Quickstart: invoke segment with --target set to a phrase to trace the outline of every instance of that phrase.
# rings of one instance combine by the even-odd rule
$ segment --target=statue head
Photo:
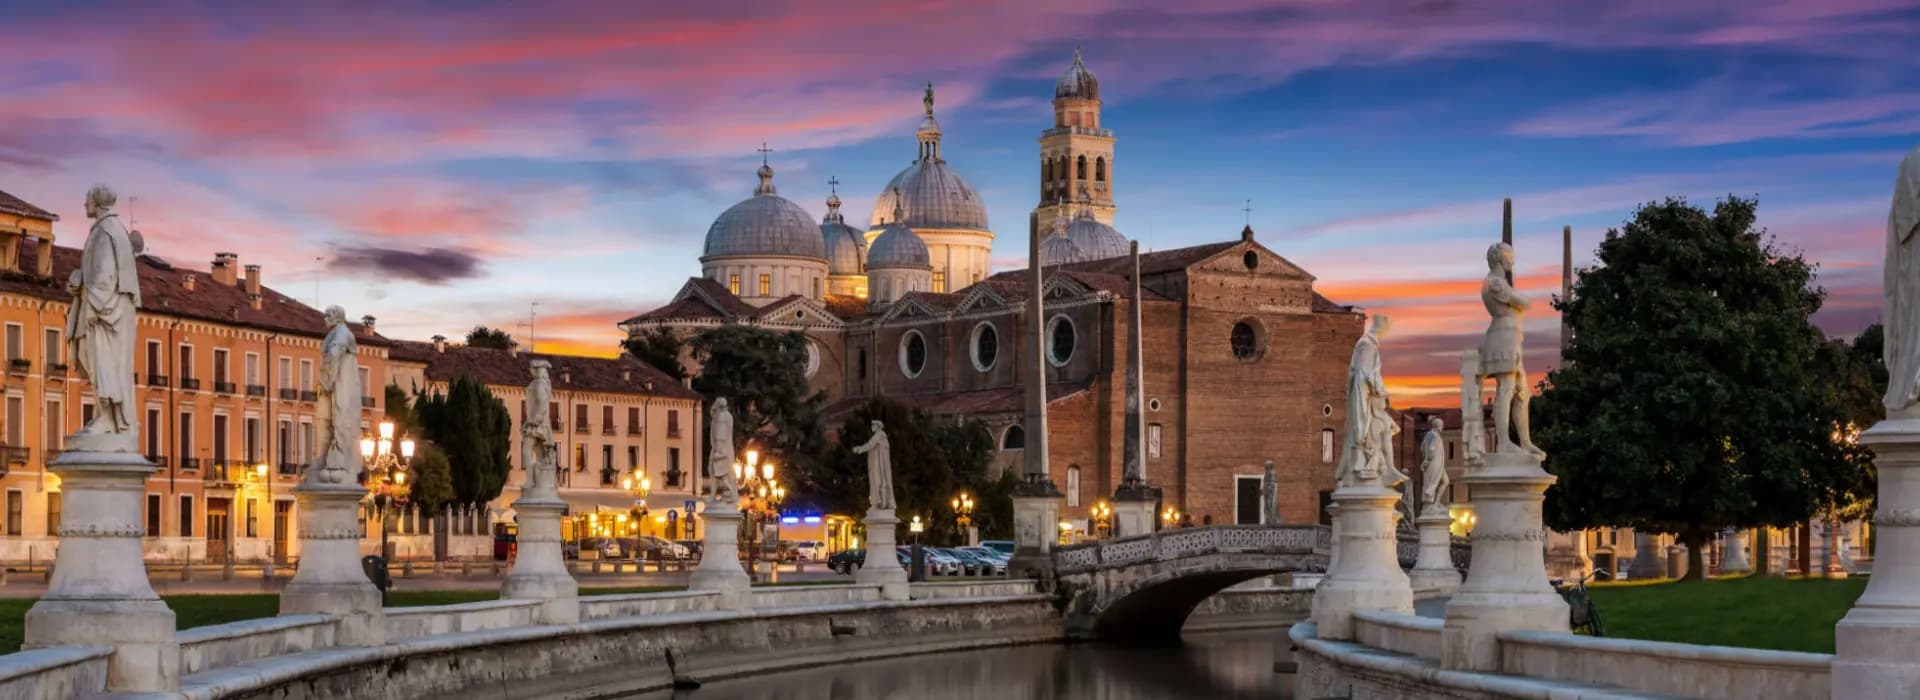
[[[1373,316],[1370,330],[1370,334],[1376,338],[1381,338],[1387,335],[1391,327],[1391,321],[1389,316],[1382,314]]]
[[[884,429],[882,421],[878,420],[873,420],[870,425],[872,432],[878,434],[883,433]]]
[[[111,212],[117,201],[117,195],[104,184],[95,184],[87,191],[85,209],[88,218],[99,218]]]
[[[1491,272],[1505,273],[1511,271],[1514,265],[1514,253],[1512,247],[1503,241],[1490,246],[1487,252],[1487,261]]]
[[[1438,416],[1432,416],[1429,421],[1429,429],[1435,432],[1441,432],[1444,428],[1444,422],[1442,418]]]
[[[726,398],[722,397],[717,397],[714,401],[712,408],[713,413],[717,415],[728,410],[728,402]]]
[[[326,324],[329,328],[342,324],[346,322],[346,315],[343,308],[337,305],[331,305],[325,311],[325,318]]]
[[[531,361],[530,365],[534,378],[542,378],[546,377],[551,366],[551,363],[545,359],[536,358]]]

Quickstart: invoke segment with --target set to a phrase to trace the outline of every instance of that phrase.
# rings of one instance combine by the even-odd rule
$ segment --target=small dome
[[[1041,244],[1041,258],[1043,266],[1050,266],[1083,260],[1075,246],[1067,237],[1060,235],[1052,235],[1043,240]]]
[[[753,196],[730,207],[716,218],[707,233],[702,259],[725,256],[787,256],[825,259],[826,253],[820,230],[803,209],[791,201],[777,195],[772,184],[773,170],[764,164],[759,170],[760,183]]]
[[[1097,78],[1085,67],[1078,49],[1076,49],[1073,64],[1056,85],[1054,98],[1077,98],[1099,100],[1099,86]]]
[[[897,220],[886,225],[881,234],[873,240],[867,252],[867,269],[895,268],[931,269],[930,252],[920,237]]]
[[[1128,255],[1129,241],[1113,227],[1093,219],[1090,212],[1083,210],[1066,228],[1065,239],[1072,243],[1079,256],[1076,262],[1104,259]]]
[[[897,221],[893,216],[897,208],[901,212],[907,225],[916,228],[954,229],[986,231],[988,227],[984,204],[974,189],[942,160],[927,160],[923,159],[903,170],[892,179],[875,204],[869,226],[876,228]]]
[[[864,233],[846,224],[839,208],[841,202],[835,193],[827,199],[828,211],[819,228],[824,242],[830,275],[864,275],[866,249]]]

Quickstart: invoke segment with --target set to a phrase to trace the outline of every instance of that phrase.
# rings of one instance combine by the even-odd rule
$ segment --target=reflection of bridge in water
[[[1065,613],[1068,634],[1073,637],[1146,641],[1176,639],[1189,614],[1204,600],[1238,583],[1285,572],[1325,573],[1333,545],[1330,528],[1318,525],[1218,525],[1167,531],[1057,548],[1054,555],[1058,594],[1068,600]],[[1401,567],[1412,568],[1417,552],[1417,542],[1406,533],[1397,544]],[[1455,565],[1464,569],[1467,546],[1462,543],[1454,547]]]

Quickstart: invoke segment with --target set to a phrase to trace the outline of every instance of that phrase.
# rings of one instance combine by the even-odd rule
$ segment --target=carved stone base
[[[1832,666],[1832,698],[1909,698],[1920,685],[1920,419],[1894,414],[1860,435],[1859,443],[1873,448],[1878,475],[1878,511],[1874,519],[1877,528],[1874,570],[1865,590],[1835,629],[1836,652]]]
[[[1636,530],[1633,537],[1636,553],[1626,569],[1630,579],[1638,580],[1667,577],[1667,569],[1663,548],[1658,546],[1653,535]]]
[[[1116,499],[1112,502],[1113,536],[1122,537],[1151,534],[1154,530],[1156,516],[1154,500],[1120,500],[1116,494]]]
[[[1062,496],[1049,479],[1020,483],[1012,497],[1015,523],[1015,550],[1008,567],[1010,576],[1016,578],[1050,578],[1055,567],[1051,551],[1058,532],[1057,525]]]
[[[1542,507],[1545,490],[1557,479],[1541,469],[1541,458],[1525,452],[1498,452],[1485,455],[1482,467],[1465,475],[1462,481],[1470,486],[1477,520],[1473,533],[1470,571],[1458,593],[1446,605],[1442,641],[1442,664],[1444,668],[1477,671],[1499,671],[1498,633],[1515,630],[1569,632],[1568,606],[1548,582],[1544,561]]]
[[[512,504],[519,517],[518,551],[512,567],[502,585],[501,598],[506,599],[529,599],[546,601],[540,612],[543,624],[570,624],[579,621],[578,584],[565,568],[560,519],[567,505],[558,498],[530,498],[524,495]]]
[[[1419,535],[1419,545],[1417,561],[1409,576],[1412,588],[1418,591],[1433,591],[1437,597],[1451,597],[1461,586],[1462,576],[1452,562],[1450,525],[1452,520],[1441,508],[1438,512],[1431,509],[1415,521]]]
[[[60,477],[65,511],[49,589],[25,615],[24,649],[66,645],[105,645],[115,649],[108,666],[107,690],[119,692],[159,692],[179,689],[179,654],[175,634],[175,615],[153,591],[144,566],[141,541],[144,530],[138,522],[146,479],[156,468],[139,454],[67,451],[49,469]]]
[[[898,562],[896,554],[896,528],[899,521],[892,509],[869,509],[865,520],[866,532],[866,559],[856,573],[855,579],[858,584],[880,586],[882,598],[889,600],[906,600],[910,598],[910,592],[908,572]]]
[[[1724,552],[1720,569],[1721,574],[1751,573],[1753,569],[1746,551],[1749,530],[1736,528],[1729,531],[1725,539]]]
[[[1357,611],[1413,612],[1413,595],[1408,576],[1399,567],[1395,529],[1396,505],[1401,497],[1400,491],[1376,486],[1349,486],[1335,491],[1330,498],[1338,505],[1339,539],[1335,544],[1338,558],[1316,589],[1312,603],[1312,616],[1319,638],[1353,640],[1352,614]]]
[[[704,521],[705,534],[700,561],[690,578],[689,589],[695,591],[712,591],[722,594],[717,607],[727,610],[738,610],[750,608],[752,603],[751,580],[739,560],[738,538],[739,528],[744,518],[735,504],[724,501],[709,502],[706,512],[701,514]]]
[[[368,578],[360,562],[358,508],[366,490],[355,484],[324,485],[304,484],[295,487],[301,558],[295,574],[280,595],[280,614],[315,613],[341,616],[335,637],[340,645],[378,646],[386,642],[386,625],[380,591]]]

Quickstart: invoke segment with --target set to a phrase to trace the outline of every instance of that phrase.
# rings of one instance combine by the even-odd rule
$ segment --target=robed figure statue
[[[1424,478],[1421,501],[1423,510],[1431,511],[1438,507],[1443,513],[1449,497],[1450,478],[1446,471],[1444,440],[1442,436],[1444,421],[1436,415],[1429,420],[1429,428],[1421,441],[1422,469]]]
[[[1884,292],[1885,300],[1883,354],[1888,374],[1888,388],[1883,402],[1890,416],[1908,411],[1920,398],[1920,238],[1915,235],[1920,228],[1920,148],[1916,148],[1903,159],[1900,165],[1889,216],[1884,267]]]
[[[896,506],[894,489],[891,476],[890,445],[881,421],[875,420],[871,422],[872,435],[868,441],[852,450],[856,454],[866,454],[868,462],[870,493],[870,509],[893,511]]]
[[[325,320],[329,330],[322,342],[320,371],[315,389],[317,395],[316,414],[323,433],[316,460],[308,471],[307,478],[322,484],[343,484],[360,471],[359,451],[361,396],[356,340],[346,321],[345,311],[338,305],[326,308]]]
[[[72,440],[69,449],[127,452],[137,452],[133,365],[137,310],[141,302],[136,260],[139,251],[115,212],[116,195],[104,185],[94,185],[86,195],[85,212],[94,221],[84,245],[81,263],[68,279],[68,291],[74,296],[66,321],[67,342],[79,376],[90,382],[95,399],[95,415]]]
[[[709,419],[710,446],[707,462],[707,476],[718,484],[713,489],[713,498],[718,501],[733,502],[738,500],[738,487],[733,471],[735,452],[733,444],[734,420],[725,397],[715,398]]]
[[[1336,487],[1344,487],[1373,483],[1396,489],[1406,478],[1392,464],[1392,437],[1400,431],[1390,412],[1387,392],[1381,372],[1379,341],[1390,329],[1389,317],[1374,316],[1370,329],[1356,343],[1349,367],[1345,436],[1336,475]]]
[[[530,365],[531,379],[527,389],[527,417],[522,426],[522,466],[529,471],[526,491],[543,496],[556,496],[557,447],[551,420],[551,385],[549,377],[550,361],[543,359],[533,359]]]

